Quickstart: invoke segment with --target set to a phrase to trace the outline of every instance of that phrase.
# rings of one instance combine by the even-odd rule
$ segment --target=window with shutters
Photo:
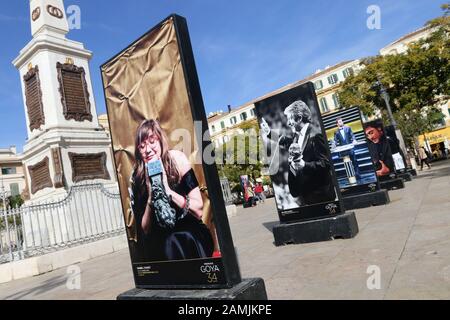
[[[319,90],[323,88],[323,84],[322,80],[316,80],[314,84],[315,90]]]
[[[17,172],[16,168],[14,167],[6,167],[1,169],[2,175],[7,175],[16,174]]]
[[[338,82],[338,78],[337,74],[332,74],[332,75],[328,77],[328,81],[330,85],[334,85],[335,84]]]
[[[344,78],[346,78],[354,74],[354,72],[353,68],[349,67],[350,68],[347,68],[343,70],[343,74]]]
[[[12,183],[11,182],[10,187],[11,196],[16,196],[20,194],[19,188],[19,184],[17,183]]]
[[[333,94],[332,96],[334,104],[336,108],[339,108],[340,106],[339,96],[337,94]]]
[[[326,99],[325,97],[324,97],[320,99],[320,104],[321,112],[324,113],[328,112],[329,110]]]

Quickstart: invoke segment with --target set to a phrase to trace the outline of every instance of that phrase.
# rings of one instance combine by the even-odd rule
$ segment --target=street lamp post
[[[385,102],[388,113],[389,118],[391,125],[395,128],[393,129],[397,129],[397,124],[393,115],[390,103],[390,98],[388,93],[385,87],[382,83],[378,77],[378,79],[375,85],[379,87],[380,93],[382,97]]]
[[[9,230],[9,225],[6,207],[6,197],[9,191],[5,191],[3,180],[3,176],[1,179],[1,188],[0,195],[2,199],[3,203],[3,213],[5,221],[6,233],[8,250],[10,261],[13,261],[13,257],[11,245],[11,240]]]
[[[397,124],[393,115],[390,103],[390,98],[385,86],[381,82],[379,74],[376,74],[377,80],[372,86],[372,88],[378,88],[381,95],[386,105],[387,110],[388,112],[389,120],[391,124],[394,128],[396,131],[397,127]],[[366,59],[369,64],[370,64],[374,63],[376,59],[375,57],[370,57]]]
[[[393,115],[392,110],[390,103],[390,97],[385,86],[381,82],[379,77],[377,75],[377,81],[375,82],[375,86],[379,88],[379,92],[385,103],[390,123],[394,130],[396,134],[399,141],[400,147],[400,148],[405,156],[407,154],[406,150],[406,146],[401,131],[397,128],[397,123]],[[405,164],[406,166],[406,161]]]

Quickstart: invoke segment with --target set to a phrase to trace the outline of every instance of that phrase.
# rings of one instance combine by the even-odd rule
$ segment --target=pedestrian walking
[[[264,189],[261,183],[257,183],[254,190],[255,192],[256,197],[260,202],[264,203],[265,200]]]
[[[426,151],[424,147],[423,146],[419,148],[419,156],[421,164],[421,172],[423,169],[423,165],[424,163],[429,167],[427,168],[431,169],[431,165],[430,167],[428,156]]]

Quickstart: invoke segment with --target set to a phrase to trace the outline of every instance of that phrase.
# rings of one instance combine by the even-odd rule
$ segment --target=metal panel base
[[[273,232],[276,246],[280,246],[290,244],[295,244],[316,242],[333,240],[337,238],[341,238],[346,239],[355,237],[359,231],[358,224],[354,212],[349,212],[347,213],[327,218],[287,224],[279,224],[273,228]]]
[[[411,174],[407,172],[408,173],[403,173],[397,174],[397,177],[402,179],[406,182],[412,181],[412,174]]]
[[[245,279],[240,283],[229,289],[187,290],[157,290],[133,289],[122,294],[117,297],[117,300],[267,300],[267,295],[263,279],[259,278],[254,278],[250,279]]]
[[[344,206],[346,210],[350,210],[369,207],[373,206],[384,205],[390,203],[389,195],[387,190],[380,190],[373,192],[360,194],[356,195],[346,196],[343,198],[344,202]]]
[[[380,181],[380,187],[383,189],[392,190],[397,189],[401,189],[405,188],[404,180],[401,178],[394,178],[396,179],[392,179],[384,181]]]

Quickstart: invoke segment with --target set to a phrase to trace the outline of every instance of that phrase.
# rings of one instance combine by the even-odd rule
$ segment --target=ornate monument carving
[[[62,64],[58,62],[57,65],[59,86],[59,91],[61,95],[61,102],[63,106],[63,113],[66,120],[73,119],[77,121],[83,121],[85,120],[92,121],[91,107],[89,99],[89,94],[85,77],[85,72],[84,68],[75,66],[75,65],[66,63]]]
[[[27,110],[29,119],[29,126],[31,131],[39,128],[45,124],[45,117],[43,107],[42,98],[42,94],[39,76],[39,70],[38,66],[33,67],[35,68],[30,68],[29,72],[24,75],[25,90],[25,94]]]
[[[32,21],[36,21],[40,16],[41,12],[41,8],[39,7],[37,7],[33,10],[32,15]]]
[[[47,10],[50,15],[59,19],[62,19],[64,15],[61,9],[58,8],[51,5],[48,5],[47,8]]]
[[[106,166],[106,162],[107,156],[105,152],[94,154],[78,154],[70,152],[69,155],[72,167],[72,179],[74,183],[86,180],[98,179],[102,179],[109,180],[110,176]]]
[[[73,186],[71,163],[63,163],[68,159],[68,153],[106,153],[105,161],[101,156],[92,160],[74,157],[75,181],[92,182],[84,180],[90,177],[110,179],[94,179],[112,188],[116,188],[116,181],[111,164],[107,162],[107,170],[104,162],[111,160],[110,139],[99,123],[96,110],[95,100],[91,98],[93,91],[90,75],[89,62],[92,57],[92,52],[86,49],[83,43],[71,40],[66,37],[70,30],[63,0],[25,0],[29,6],[27,12],[33,40],[24,47],[13,61],[13,65],[19,70],[23,93],[27,138],[22,157],[28,191],[23,194],[30,201],[58,201],[65,192]],[[48,157],[47,162],[38,164],[44,157]]]
[[[52,181],[50,176],[49,165],[49,158],[45,157],[42,161],[33,166],[29,166],[28,169],[30,175],[31,183],[31,193],[34,194],[40,190],[44,189],[48,187],[52,188],[53,186]]]
[[[52,156],[54,168],[55,175],[54,176],[54,184],[55,188],[63,188],[65,185],[64,173],[63,168],[61,153],[59,146],[58,148],[52,148]]]
[[[22,199],[26,201],[29,200],[30,200],[30,190],[28,180],[28,176],[26,168],[26,167],[23,163],[22,168],[24,173],[25,181],[25,187],[21,194]]]

